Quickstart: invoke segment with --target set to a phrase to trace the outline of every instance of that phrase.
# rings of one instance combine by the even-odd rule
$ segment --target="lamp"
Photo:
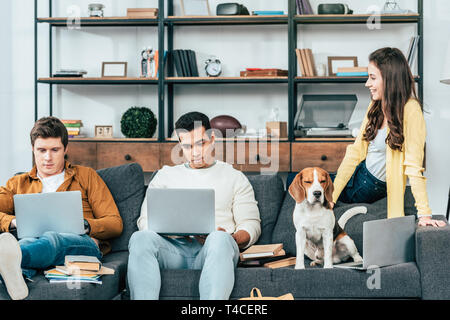
[[[450,41],[446,52],[444,68],[442,73],[440,82],[446,84],[450,85]]]

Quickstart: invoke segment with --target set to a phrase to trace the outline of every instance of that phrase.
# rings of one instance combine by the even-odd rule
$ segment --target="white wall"
[[[1,31],[10,30],[11,56],[1,50],[1,61],[12,61],[4,66],[10,66],[10,94],[5,96],[2,88],[1,113],[2,134],[2,152],[9,155],[0,157],[0,184],[4,184],[7,178],[17,171],[29,170],[31,163],[28,135],[33,122],[34,103],[33,62],[33,12],[32,1],[16,0],[11,3],[11,22],[1,18]],[[447,165],[450,161],[449,147],[443,147],[449,135],[446,126],[449,122],[450,110],[446,104],[450,99],[450,87],[438,82],[450,33],[449,22],[450,2],[443,0],[425,1],[425,105],[428,130],[427,145],[427,164],[428,192],[433,213],[445,212],[450,176]],[[223,76],[236,76],[247,67],[272,67],[288,69],[288,45],[287,26],[202,26],[184,27],[176,26],[174,48],[193,49],[201,55],[215,55],[221,59],[224,67]],[[91,77],[100,75],[102,61],[128,61],[129,76],[138,76],[139,51],[145,46],[157,47],[157,28],[96,28],[76,30],[55,27],[54,52],[54,70],[61,67],[77,67],[86,69]],[[194,109],[201,111],[212,117],[221,114],[233,115],[250,128],[263,128],[272,107],[279,107],[281,120],[287,120],[287,84],[267,85],[190,85],[176,86],[174,118]],[[93,137],[95,124],[113,124],[115,136],[120,137],[120,116],[132,105],[148,106],[157,114],[157,88],[153,86],[54,86],[54,113],[57,117],[83,119],[84,133]],[[381,30],[370,30],[364,25],[350,25],[298,26],[298,46],[312,48],[317,63],[326,63],[326,57],[332,55],[347,55],[358,56],[359,65],[367,65],[369,52],[384,46],[395,46],[406,52],[411,37],[416,31],[416,25],[382,25]],[[359,102],[350,123],[353,127],[358,126],[369,101],[369,95],[363,84],[341,85],[299,85],[299,92],[320,93],[357,93]],[[103,0],[106,16],[124,16],[128,7],[156,7],[158,0]],[[48,76],[48,26],[43,24],[39,26],[39,76]],[[67,16],[67,11],[73,3],[80,7],[82,16],[86,16],[89,0],[53,0],[54,16]],[[240,0],[250,10],[287,10],[287,1],[253,0]],[[354,0],[347,1],[355,12],[363,13],[372,5],[383,6],[384,0]],[[48,113],[48,85],[39,85],[40,117]],[[402,8],[417,10],[416,0],[398,1]],[[40,1],[39,16],[47,16],[47,1]],[[211,9],[214,14],[216,5],[224,0],[210,0]],[[175,0],[175,15],[180,14],[179,2]],[[311,0],[313,8],[324,1]],[[7,16],[6,10],[2,10],[0,14]],[[326,2],[343,2],[338,0],[329,0]]]
[[[0,28],[0,38],[3,44],[3,50],[0,50],[0,68],[2,75],[0,78],[0,155],[0,183],[4,183],[10,174],[12,159],[10,138],[11,136],[11,109],[12,95],[10,81],[12,76],[11,69],[11,57],[12,53],[11,46],[11,39],[12,35],[11,28],[11,2],[6,2],[4,7],[0,11],[0,20],[2,24]]]

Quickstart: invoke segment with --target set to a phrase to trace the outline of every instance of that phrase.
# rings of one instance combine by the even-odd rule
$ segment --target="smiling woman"
[[[375,51],[369,56],[368,79],[365,86],[370,90],[372,99],[355,143],[347,148],[346,154],[337,172],[334,184],[333,202],[339,200],[346,203],[371,203],[387,196],[388,208],[387,217],[392,218],[404,215],[404,195],[406,183],[408,177],[418,212],[419,225],[445,226],[442,221],[432,220],[426,188],[426,178],[421,174],[424,170],[423,166],[426,131],[421,102],[417,98],[414,79],[405,56],[399,49],[386,47]]]

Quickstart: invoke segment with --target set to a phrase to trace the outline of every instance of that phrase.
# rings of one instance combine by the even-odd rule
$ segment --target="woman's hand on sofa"
[[[419,226],[427,226],[442,227],[446,226],[446,222],[441,220],[435,220],[433,219],[429,216],[425,216],[423,217],[419,217],[418,227]]]

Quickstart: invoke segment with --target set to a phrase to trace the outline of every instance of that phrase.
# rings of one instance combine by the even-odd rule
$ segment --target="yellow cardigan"
[[[411,188],[415,201],[415,205],[418,211],[418,215],[431,215],[431,209],[429,208],[426,187],[426,179],[421,173],[425,170],[422,166],[424,157],[424,148],[426,133],[426,129],[425,122],[421,108],[418,102],[414,99],[410,99],[406,104],[404,108],[404,120],[403,125],[404,143],[401,151],[393,150],[387,144],[386,149],[386,174],[388,218],[392,218],[404,216],[404,195],[407,177],[409,177]],[[353,174],[356,168],[367,156],[369,142],[363,139],[363,134],[368,121],[367,114],[372,104],[370,104],[355,142],[347,147],[345,156],[338,170],[334,183],[333,201],[336,202],[345,187]]]

